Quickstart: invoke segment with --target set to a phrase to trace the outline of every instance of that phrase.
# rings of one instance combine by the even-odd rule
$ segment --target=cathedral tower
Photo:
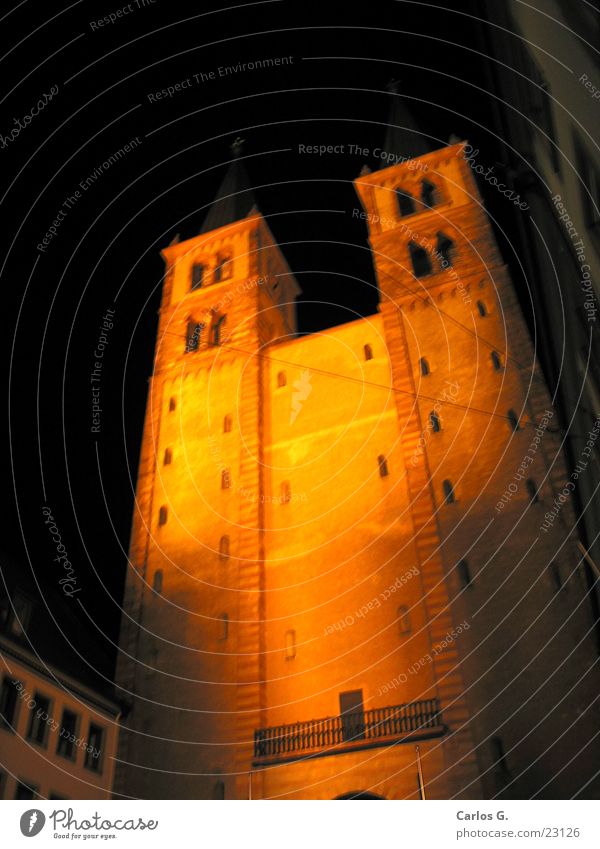
[[[584,584],[574,554],[568,503],[551,533],[540,530],[549,504],[566,483],[549,396],[537,366],[509,277],[498,251],[462,144],[428,152],[400,114],[391,122],[398,132],[385,143],[411,159],[356,179],[362,209],[352,212],[366,221],[381,296],[378,314],[309,336],[297,337],[293,305],[299,289],[254,202],[239,160],[233,163],[199,237],[165,248],[166,275],[140,465],[117,678],[130,706],[121,739],[116,793],[145,798],[478,798],[495,795],[565,794],[573,775],[567,764],[576,739],[590,739],[597,728],[586,707],[597,684]],[[580,757],[577,768],[593,774],[590,754]],[[527,468],[514,490],[510,485],[516,471]]]

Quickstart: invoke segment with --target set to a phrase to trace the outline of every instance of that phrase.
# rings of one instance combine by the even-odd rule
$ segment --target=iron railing
[[[416,733],[420,736],[438,736],[444,728],[438,699],[429,699],[411,703],[357,712],[350,712],[338,716],[300,722],[293,724],[257,729],[254,734],[254,757],[260,758],[304,751],[342,746],[346,743],[366,742],[388,737],[398,737]]]

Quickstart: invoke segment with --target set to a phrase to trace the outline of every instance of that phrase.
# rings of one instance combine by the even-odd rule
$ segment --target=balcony
[[[389,745],[393,742],[423,739],[440,736],[446,732],[438,699],[429,699],[411,703],[346,714],[287,725],[257,729],[254,734],[254,758],[259,766],[271,760],[278,761],[343,753],[359,749]]]

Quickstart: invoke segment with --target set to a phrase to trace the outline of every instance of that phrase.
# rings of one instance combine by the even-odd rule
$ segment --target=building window
[[[411,626],[409,610],[406,606],[400,606],[397,610],[397,615],[399,631],[400,635],[402,636],[410,634],[411,630]]]
[[[226,315],[222,315],[220,316],[214,316],[211,327],[211,344],[214,346],[219,346],[222,341],[222,332],[224,324],[226,320]]]
[[[286,660],[293,660],[296,656],[296,634],[295,630],[291,629],[286,631],[285,638],[285,654]]]
[[[419,359],[421,375],[426,376],[430,375],[430,367],[428,361],[425,357]]]
[[[487,317],[488,313],[487,308],[484,302],[480,300],[477,301],[477,306],[478,312],[480,317]]]
[[[185,352],[190,353],[198,350],[201,343],[201,336],[204,325],[193,320],[189,320],[187,326],[186,343]]]
[[[397,188],[396,193],[397,203],[400,216],[405,216],[413,214],[415,211],[415,203],[413,198],[409,193]]]
[[[204,272],[205,268],[203,264],[197,263],[192,265],[192,282],[191,286],[192,290],[195,290],[202,287],[203,281]]]
[[[463,559],[458,562],[458,563],[456,568],[461,586],[465,588],[472,586],[472,578],[469,566],[467,560]]]
[[[447,479],[443,481],[443,489],[444,499],[445,503],[450,504],[455,502],[455,495],[453,486],[451,482]]]
[[[51,700],[35,691],[33,698],[35,705],[31,712],[28,731],[27,738],[38,745],[46,747],[48,732],[48,722],[50,718]]]
[[[431,274],[432,270],[431,261],[427,250],[413,242],[409,242],[409,250],[414,276],[418,278]]]
[[[526,480],[526,486],[527,490],[531,503],[538,503],[539,499],[537,489],[537,485],[533,479],[530,478]]]
[[[231,487],[231,473],[229,469],[223,469],[221,475],[221,489],[227,489]]]
[[[163,571],[159,569],[154,572],[153,581],[153,589],[156,594],[161,594],[163,589]]]
[[[231,432],[232,426],[232,419],[230,415],[226,415],[223,420],[223,433],[227,433]]]
[[[429,416],[429,418],[432,430],[435,433],[440,432],[441,428],[440,420],[438,415],[436,412],[432,411]]]
[[[169,412],[175,411],[176,407],[176,399],[172,396],[169,401]]]
[[[515,432],[520,430],[519,419],[517,415],[513,409],[509,409],[507,412],[507,416],[508,420],[511,430]]]
[[[363,694],[362,690],[356,690],[339,693],[339,700],[342,737],[344,741],[349,742],[360,739],[364,739],[365,735],[365,726],[363,702]]]
[[[225,800],[225,785],[223,781],[217,781],[213,788],[213,800]]]
[[[289,481],[282,481],[280,488],[280,497],[281,503],[289,503],[291,500],[291,486]]]
[[[165,525],[167,522],[167,516],[168,514],[167,507],[163,505],[159,509],[159,517],[158,522],[159,526]]]
[[[22,779],[17,782],[15,797],[16,800],[30,800],[39,797],[39,787],[32,782]]]
[[[79,721],[79,716],[75,713],[65,708],[63,711],[57,746],[57,754],[70,760],[76,760],[76,752],[75,741],[77,736]]]
[[[219,257],[214,273],[214,278],[215,282],[220,282],[229,278],[232,276],[233,264],[230,254]]]
[[[424,206],[429,207],[433,207],[436,203],[436,190],[434,185],[430,182],[424,179],[421,186],[421,201]]]
[[[373,353],[371,345],[365,343],[364,348],[364,355],[365,361],[369,361],[369,360],[373,359]]]
[[[88,734],[87,746],[85,754],[84,765],[86,768],[94,772],[100,773],[102,769],[102,753],[104,737],[104,729],[95,723],[90,723]]]
[[[502,371],[502,363],[500,355],[496,351],[492,351],[490,355],[491,360],[494,370],[498,371]]]
[[[171,464],[172,460],[172,451],[170,448],[166,448],[164,453],[163,460],[163,465],[167,465]]]
[[[11,732],[14,731],[16,723],[19,690],[21,687],[19,682],[9,677],[5,676],[2,681],[0,693],[0,726]]]
[[[220,538],[219,547],[219,554],[221,559],[225,559],[229,558],[230,554],[230,539],[228,535],[224,535]]]
[[[222,613],[219,618],[220,628],[220,633],[219,640],[223,641],[227,640],[229,635],[229,618],[227,613]]]
[[[378,464],[379,472],[381,478],[388,476],[389,473],[387,461],[384,455],[379,455],[377,460]]]
[[[443,269],[453,266],[453,257],[455,246],[454,241],[448,236],[441,232],[438,232],[437,239],[436,251]]]
[[[287,383],[286,373],[282,371],[280,371],[277,376],[277,386],[280,388],[285,387]]]

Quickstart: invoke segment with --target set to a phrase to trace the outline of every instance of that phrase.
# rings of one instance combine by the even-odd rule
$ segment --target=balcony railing
[[[373,745],[385,738],[408,736],[431,737],[441,735],[444,730],[439,702],[436,698],[411,703],[345,714],[287,725],[256,729],[254,736],[254,755],[257,759],[274,756],[283,756],[306,751],[338,747],[345,748],[346,744]]]

